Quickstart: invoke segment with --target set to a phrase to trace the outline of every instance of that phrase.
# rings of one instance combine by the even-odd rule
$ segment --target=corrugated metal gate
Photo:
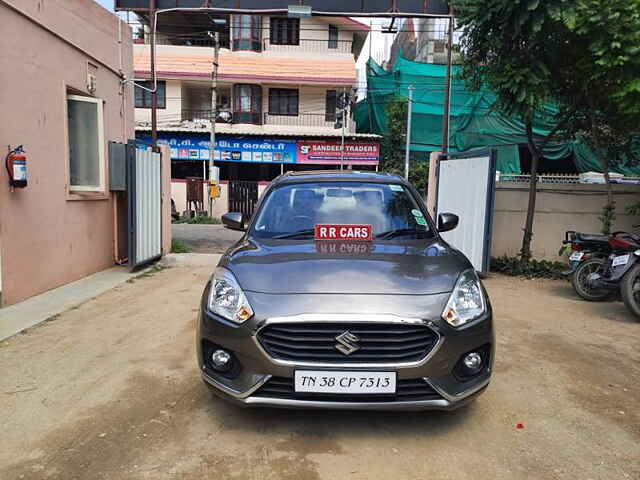
[[[459,226],[454,230],[442,234],[444,239],[467,256],[477,271],[483,273],[488,273],[489,269],[495,188],[496,164],[496,154],[495,150],[462,154],[454,154],[439,159],[437,177],[438,181],[436,210],[437,214],[448,212],[460,216]]]
[[[241,212],[247,219],[253,215],[258,199],[258,183],[250,181],[229,181],[229,212]]]
[[[127,151],[127,182],[129,217],[129,265],[134,268],[157,259],[161,257],[161,157],[160,153],[137,149],[129,144]]]

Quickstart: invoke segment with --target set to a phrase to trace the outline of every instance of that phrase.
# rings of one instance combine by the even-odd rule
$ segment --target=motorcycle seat
[[[575,232],[575,240],[585,242],[595,242],[608,243],[609,237],[610,236],[598,234],[591,234]]]

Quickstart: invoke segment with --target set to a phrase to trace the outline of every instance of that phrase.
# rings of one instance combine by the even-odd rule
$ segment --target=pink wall
[[[0,45],[0,63],[3,67],[0,79],[0,146],[23,144],[28,156],[28,188],[10,193],[7,174],[3,165],[0,174],[0,237],[2,280],[2,303],[8,305],[114,265],[114,197],[107,191],[95,198],[70,195],[67,189],[68,154],[65,109],[67,87],[86,93],[87,60],[97,66],[97,89],[95,96],[104,100],[105,158],[108,141],[124,141],[134,137],[133,121],[132,86],[124,88],[124,106],[118,74],[121,54],[124,76],[132,78],[132,50],[130,29],[122,22],[123,47],[120,55],[117,41],[119,20],[94,2],[85,0],[5,0],[0,5],[0,30],[4,33]]]

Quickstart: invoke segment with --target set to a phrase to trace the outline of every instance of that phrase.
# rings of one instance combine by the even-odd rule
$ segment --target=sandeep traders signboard
[[[296,163],[309,164],[336,164],[342,161],[346,164],[369,165],[377,165],[379,161],[380,147],[378,142],[345,142],[344,147],[344,157],[342,153],[342,146],[340,140],[320,140],[316,141],[297,141],[297,150]]]

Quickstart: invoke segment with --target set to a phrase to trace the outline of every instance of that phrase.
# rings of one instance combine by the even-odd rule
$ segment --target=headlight
[[[237,323],[242,323],[252,317],[254,313],[246,297],[232,273],[228,270],[224,268],[217,268],[212,278],[208,306],[210,311],[227,319]]]
[[[474,270],[470,269],[463,272],[459,277],[442,314],[443,319],[447,321],[452,327],[460,327],[480,317],[486,310],[486,301],[478,278]]]

